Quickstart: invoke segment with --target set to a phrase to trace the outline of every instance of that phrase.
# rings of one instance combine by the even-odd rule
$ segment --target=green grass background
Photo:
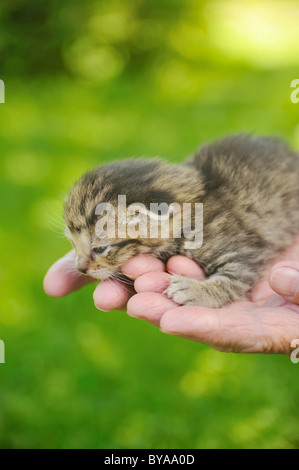
[[[133,156],[160,156],[179,162],[205,141],[233,132],[246,131],[283,137],[295,148],[299,148],[299,106],[290,101],[291,81],[299,77],[298,40],[299,1],[222,2],[122,0],[78,2],[3,0],[0,10],[0,77],[6,84],[6,103],[0,105],[0,194],[1,214],[0,239],[1,253],[0,276],[0,337],[6,345],[6,364],[0,364],[0,448],[296,448],[299,444],[298,421],[299,365],[293,364],[288,357],[276,356],[223,354],[203,345],[163,334],[155,327],[127,316],[125,312],[98,312],[92,303],[92,285],[63,299],[50,299],[42,290],[42,279],[49,265],[71,248],[55,229],[60,224],[63,198],[75,179],[88,169],[105,162]]]

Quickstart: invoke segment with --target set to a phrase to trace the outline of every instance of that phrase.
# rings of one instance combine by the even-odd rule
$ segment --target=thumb
[[[297,304],[299,304],[299,262],[281,262],[274,265],[270,272],[269,283],[271,288],[280,295]]]
[[[96,280],[84,275],[75,269],[75,250],[72,250],[52,265],[45,276],[44,281],[44,289],[47,294],[52,297],[63,297],[80,288],[84,285],[91,282],[95,282]]]

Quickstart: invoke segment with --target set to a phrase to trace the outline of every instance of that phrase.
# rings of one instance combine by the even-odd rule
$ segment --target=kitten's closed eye
[[[108,253],[108,252],[111,247],[110,248],[107,244],[107,246],[103,246],[94,248],[92,249],[92,253],[97,254],[103,254],[104,252]]]

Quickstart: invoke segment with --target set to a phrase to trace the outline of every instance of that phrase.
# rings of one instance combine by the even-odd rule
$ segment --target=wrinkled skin
[[[106,311],[126,308],[129,315],[149,322],[159,327],[162,332],[207,344],[220,351],[245,353],[271,353],[290,354],[292,341],[298,338],[299,346],[299,235],[293,245],[275,260],[258,283],[253,289],[249,300],[235,302],[223,308],[213,309],[197,306],[180,306],[161,293],[169,286],[170,273],[183,275],[199,280],[204,278],[203,270],[193,261],[183,256],[172,256],[165,267],[162,262],[150,255],[137,255],[123,265],[122,270],[125,275],[134,281],[134,288],[125,283],[107,280],[100,283],[94,291],[94,301],[97,308]],[[49,269],[44,281],[44,287],[47,294],[53,297],[62,297],[95,280],[69,269],[76,262],[74,249]],[[289,277],[293,271],[298,279]]]

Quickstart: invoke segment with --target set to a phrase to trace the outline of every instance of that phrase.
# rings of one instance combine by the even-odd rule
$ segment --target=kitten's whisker
[[[58,226],[64,227],[65,225],[63,221],[62,220],[58,220],[52,217],[48,214],[47,213],[47,217],[51,220],[50,221],[53,223]]]
[[[111,275],[123,282],[129,284],[134,284],[134,281],[129,278],[122,273],[122,272],[119,268]]]
[[[64,232],[65,227],[63,226],[58,225],[52,222],[51,221],[50,228],[51,226],[61,231],[61,233],[65,233]]]
[[[58,238],[65,239],[65,235],[61,232],[54,230],[56,229],[50,228],[51,232],[53,232],[56,236]]]
[[[48,212],[46,212],[46,214],[50,219],[56,221],[54,222],[58,222],[62,224],[64,223],[64,220],[61,213],[59,216],[57,213],[57,215],[53,215]]]
[[[84,276],[83,275],[85,274],[80,273],[80,272],[76,267],[75,262],[73,262],[66,260],[65,262],[65,266],[67,271],[70,272]]]
[[[49,213],[49,210],[57,219],[57,217],[61,218],[63,213],[63,209],[59,210],[59,212],[56,212],[58,211],[54,209],[53,205],[52,205],[48,203],[46,203],[46,205]]]
[[[64,231],[61,228],[53,226],[51,227],[50,225],[49,228],[51,231],[59,234],[65,238],[66,238]]]
[[[120,280],[124,281],[125,282],[132,282],[134,281],[130,279],[124,276],[124,275],[113,273],[113,276]]]
[[[123,283],[129,285],[134,285],[134,281],[130,279],[123,276],[119,276],[118,274],[113,274],[113,278],[118,280]]]
[[[125,286],[122,282],[119,282],[121,281],[113,276],[115,275],[112,275],[109,279],[108,277],[108,281],[112,282],[112,279],[117,284],[122,287],[128,292],[131,294],[132,294],[132,291]]]

